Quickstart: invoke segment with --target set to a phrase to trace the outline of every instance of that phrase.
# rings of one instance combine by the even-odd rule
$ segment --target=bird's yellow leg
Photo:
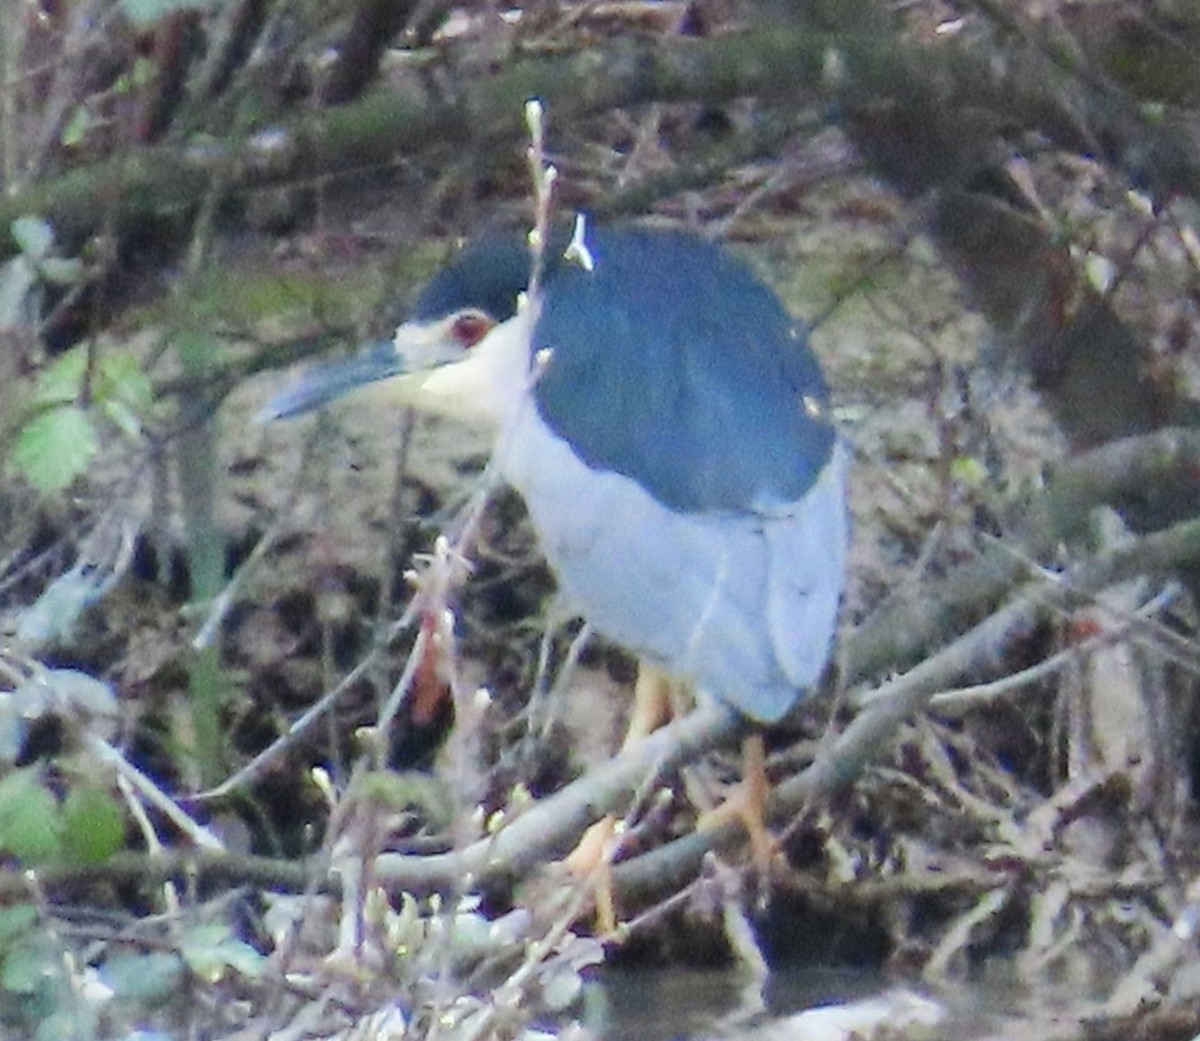
[[[610,933],[618,927],[612,879],[611,863],[616,825],[615,817],[607,815],[590,827],[564,861],[571,873],[591,886],[593,890],[597,928],[603,933]],[[666,723],[672,716],[672,702],[676,687],[675,681],[655,667],[643,663],[639,665],[630,718],[621,748],[627,750]]]
[[[640,662],[634,692],[634,700],[622,749],[626,750],[668,722],[672,714],[672,700],[676,684],[672,678],[654,666]]]
[[[734,793],[721,805],[701,815],[698,826],[702,830],[711,830],[726,823],[732,817],[739,818],[747,832],[755,864],[764,873],[768,871],[776,851],[776,844],[766,825],[765,812],[770,789],[766,773],[766,760],[764,740],[761,734],[753,734],[744,739],[742,747],[742,779]]]
[[[590,826],[574,849],[562,861],[573,875],[592,889],[597,930],[602,934],[612,934],[618,928],[612,873],[613,840],[616,828],[616,819],[611,813]]]

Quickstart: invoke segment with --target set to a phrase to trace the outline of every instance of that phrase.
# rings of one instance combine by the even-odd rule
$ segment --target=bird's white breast
[[[602,634],[762,722],[775,720],[819,677],[827,660],[843,586],[848,528],[844,505],[845,451],[838,443],[815,485],[789,509],[774,508],[770,513],[683,513],[665,507],[631,479],[612,472],[590,470],[544,423],[528,394],[496,444],[498,469],[524,497],[545,553],[570,604]]]

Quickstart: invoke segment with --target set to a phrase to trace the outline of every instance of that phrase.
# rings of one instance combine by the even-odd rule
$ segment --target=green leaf
[[[208,333],[194,330],[181,330],[174,338],[173,345],[185,373],[192,375],[201,375],[214,368],[221,356],[222,346],[218,338]]]
[[[0,266],[0,330],[11,330],[25,327],[33,320],[37,295],[37,275],[34,263],[25,255],[16,255]]]
[[[75,863],[97,863],[105,859],[124,845],[125,835],[124,820],[118,802],[108,790],[94,786],[73,787],[67,795],[62,806],[62,817],[65,857]]]
[[[260,972],[265,960],[262,955],[249,945],[233,936],[228,925],[221,923],[210,923],[190,928],[181,940],[180,952],[190,968],[197,976],[212,984],[222,979],[230,969],[250,977],[256,976]]]
[[[149,406],[154,401],[153,384],[144,371],[139,360],[131,353],[126,351],[106,354],[100,360],[97,373],[97,393],[105,397],[115,397],[133,406]]]
[[[63,821],[57,801],[42,783],[35,768],[25,768],[14,771],[0,781],[0,848],[27,864],[39,864],[53,859],[61,853]]]
[[[231,939],[222,945],[221,951],[227,965],[242,976],[250,979],[257,978],[266,964],[266,959],[262,954],[249,944],[239,939]]]
[[[130,71],[120,76],[114,83],[111,89],[114,94],[127,94],[134,90],[146,88],[153,83],[158,67],[155,61],[145,57],[139,57],[135,61]]]
[[[75,406],[64,406],[44,413],[31,420],[21,431],[12,452],[12,460],[20,472],[39,490],[49,493],[61,491],[86,470],[98,449],[98,438],[91,419],[83,409]]]
[[[35,995],[43,991],[49,983],[56,982],[62,973],[61,953],[54,951],[44,936],[39,935],[34,943],[27,940],[16,946],[6,954],[0,967],[0,989],[9,994]]]
[[[951,462],[951,473],[955,479],[965,485],[976,488],[984,486],[988,478],[987,468],[976,456],[956,456]]]
[[[83,139],[93,123],[92,117],[86,105],[79,105],[74,110],[60,136],[61,145],[68,148],[76,147],[82,143]]]
[[[0,769],[8,767],[15,763],[24,747],[29,723],[21,711],[17,699],[10,695],[0,694]]]
[[[98,366],[93,391],[93,399],[98,405],[106,418],[132,439],[139,437],[142,431],[142,417],[151,411],[154,403],[153,385],[136,357],[126,351],[103,355]]]
[[[19,638],[28,645],[39,648],[69,640],[74,627],[83,611],[102,594],[107,576],[91,568],[84,568],[77,565],[51,583],[35,603],[19,611],[16,617],[16,631]],[[22,686],[16,691],[24,695],[23,715],[29,719],[29,706],[34,703],[36,688]]]
[[[77,258],[48,257],[42,260],[38,266],[38,271],[45,281],[55,285],[66,286],[78,284],[83,279],[84,269],[82,261]]]
[[[54,235],[52,227],[44,219],[32,216],[22,216],[12,221],[11,230],[13,237],[22,253],[39,263],[47,256],[53,245]]]
[[[107,400],[100,403],[101,410],[106,418],[127,436],[132,439],[138,438],[142,431],[142,423],[139,415],[120,400]]]
[[[159,73],[159,60],[144,56],[135,59],[129,78],[133,88],[140,89],[150,87],[155,83]]]
[[[112,988],[116,997],[127,999],[147,1000],[164,999],[170,997],[182,983],[185,969],[183,960],[175,952],[154,952],[146,953],[118,952],[107,958],[101,971],[102,978],[106,984]]]
[[[28,932],[37,920],[38,914],[36,907],[30,904],[19,904],[9,907],[0,908],[0,951],[6,950],[14,941],[20,941],[26,939]]]
[[[39,405],[72,404],[80,397],[88,365],[88,348],[84,345],[68,351],[40,374],[33,393],[32,404]]]
[[[56,1008],[40,1017],[31,1041],[90,1041],[101,1036],[99,1024],[100,1012],[97,1004],[76,998],[67,981],[63,980],[60,987]]]

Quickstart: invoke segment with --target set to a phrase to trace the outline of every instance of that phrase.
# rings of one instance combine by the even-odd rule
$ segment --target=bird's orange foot
[[[680,684],[658,668],[643,662],[639,664],[634,693],[634,699],[626,734],[622,746],[622,750],[628,749],[668,722],[673,716],[673,703],[678,695]]]
[[[762,737],[756,734],[744,739],[742,751],[742,779],[732,795],[720,805],[702,814],[698,824],[699,830],[713,830],[726,824],[733,817],[741,822],[747,833],[755,866],[764,877],[768,874],[778,851],[776,842],[766,825],[765,814],[769,790],[765,764],[765,749]]]
[[[610,934],[618,928],[612,872],[612,859],[616,843],[616,818],[609,814],[591,826],[563,862],[572,875],[591,887],[594,901],[596,925],[601,934]],[[633,707],[622,749],[628,750],[671,719],[672,703],[680,691],[679,683],[655,667],[641,663],[638,670]]]
[[[612,860],[616,830],[616,818],[609,814],[589,827],[574,849],[564,858],[563,863],[574,876],[592,889],[597,929],[602,935],[611,934],[618,928],[612,872]]]

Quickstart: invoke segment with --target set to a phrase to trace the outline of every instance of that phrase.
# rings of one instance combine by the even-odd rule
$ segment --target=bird
[[[551,234],[539,256],[523,233],[483,235],[434,275],[393,337],[352,358],[315,367],[271,402],[266,416],[276,419],[312,409],[367,382],[395,377],[412,405],[494,427],[493,467],[521,496],[567,607],[595,631],[634,654],[652,676],[669,676],[756,724],[775,724],[819,683],[830,657],[844,585],[849,524],[846,503],[848,453],[834,422],[829,390],[802,323],[792,317],[772,290],[725,247],[689,231],[579,220],[569,241]]]

